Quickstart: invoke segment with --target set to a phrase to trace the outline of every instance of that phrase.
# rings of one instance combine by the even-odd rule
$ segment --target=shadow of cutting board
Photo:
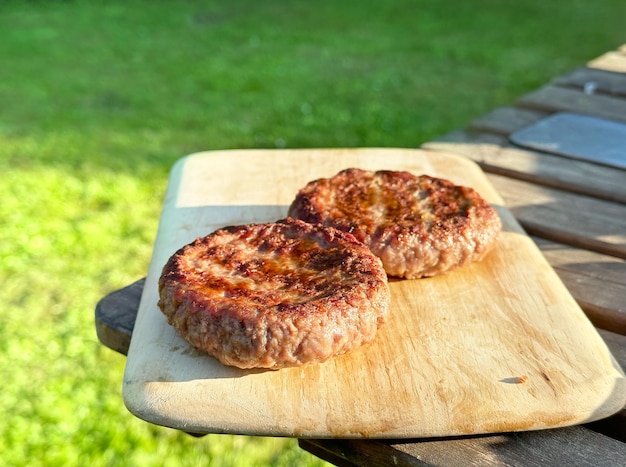
[[[622,408],[626,401],[625,378],[604,343],[530,238],[524,233],[476,164],[462,157],[438,152],[396,149],[313,149],[309,150],[255,150],[204,152],[183,158],[172,168],[153,254],[128,355],[123,384],[124,401],[131,412],[146,421],[195,433],[228,433],[275,436],[413,438],[539,429],[570,425],[606,417]],[[284,217],[297,190],[310,180],[330,176],[347,167],[404,170],[448,178],[456,183],[472,186],[499,209],[504,228],[496,247],[485,260],[434,279],[391,280],[392,302],[389,319],[373,342],[347,355],[316,365],[272,371],[242,370],[221,365],[214,359],[191,348],[167,323],[157,306],[157,282],[163,265],[175,250],[196,238],[228,224],[272,221]]]

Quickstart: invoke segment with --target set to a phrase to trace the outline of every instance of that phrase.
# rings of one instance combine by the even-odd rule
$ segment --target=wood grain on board
[[[469,159],[437,151],[385,149],[225,151],[196,154],[180,160],[172,170],[154,250],[128,354],[123,389],[125,404],[134,414],[150,422],[197,433],[230,433],[303,437],[382,438],[412,438],[530,430],[571,425],[602,418],[619,410],[626,401],[625,378],[604,342],[532,240],[524,232],[480,168]],[[235,223],[271,221],[283,217],[297,190],[311,179],[332,175],[346,167],[404,170],[448,178],[456,183],[473,186],[499,210],[505,228],[495,248],[485,260],[440,277],[425,280],[391,281],[392,303],[390,318],[372,344],[323,364],[275,371],[249,371],[228,367],[196,351],[176,334],[157,308],[157,278],[166,259],[182,245],[221,226]]]

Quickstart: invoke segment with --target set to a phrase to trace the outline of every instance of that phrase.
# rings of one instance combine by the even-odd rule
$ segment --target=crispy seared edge
[[[291,229],[301,230],[304,236],[317,236],[319,240],[347,248],[360,276],[354,287],[347,289],[338,285],[335,293],[301,303],[282,303],[273,307],[249,301],[208,300],[196,286],[185,281],[183,258],[218,234],[235,232],[242,226],[226,227],[183,247],[168,260],[159,281],[159,307],[182,336],[194,346],[212,355],[225,364],[245,368],[279,368],[321,362],[331,357],[348,352],[372,340],[378,328],[385,320],[389,307],[390,295],[385,272],[379,259],[351,235],[335,229],[311,225],[298,220],[287,219],[277,222]],[[258,229],[260,225],[251,225],[251,229]]]
[[[342,170],[331,178],[322,178],[310,182],[298,192],[288,211],[290,216],[312,223],[318,223],[350,232],[359,240],[365,243],[383,262],[386,271],[389,275],[411,279],[443,274],[471,262],[482,260],[492,248],[501,230],[501,221],[496,210],[473,188],[456,185],[445,179],[425,175],[415,176],[409,172],[382,170],[374,172],[355,168]],[[388,217],[381,221],[372,216],[383,209]]]

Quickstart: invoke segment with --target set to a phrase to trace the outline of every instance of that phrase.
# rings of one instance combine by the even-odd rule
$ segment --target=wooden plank
[[[626,122],[626,99],[622,99],[611,96],[596,94],[587,94],[580,90],[557,86],[550,84],[543,87],[520,98],[517,102],[518,106],[547,112],[566,111],[596,116],[619,121]]]
[[[568,465],[598,467],[602,466],[611,467],[618,465],[626,465],[626,444],[582,427],[570,427],[556,430],[515,433],[504,435],[423,441],[419,442],[389,442],[373,440],[301,440],[300,447],[324,459],[330,460],[338,465],[355,466],[386,466],[390,465],[409,466],[525,466]]]
[[[550,264],[554,269],[595,326],[626,336],[626,261],[621,259],[584,250],[538,238],[533,238]],[[626,352],[626,342],[624,342],[624,352]],[[626,354],[624,360],[626,368]]]
[[[562,76],[555,78],[551,83],[560,86],[566,86],[576,88],[590,94],[597,93],[602,93],[622,97],[626,96],[626,74],[620,73],[610,72],[603,70],[585,67],[580,67]]]
[[[127,354],[131,339],[142,293],[145,282],[145,278],[143,278],[119,290],[113,292],[102,298],[98,303],[95,310],[95,316],[96,330],[99,340],[110,348],[125,355]]]
[[[626,369],[626,335],[618,333],[612,332],[608,330],[599,329],[598,331],[608,346],[611,352],[623,369]],[[626,429],[626,424],[624,428]]]
[[[387,467],[391,465],[400,467],[429,466],[414,456],[396,449],[387,442],[375,440],[368,441],[354,440],[330,439],[321,440],[313,439],[298,439],[300,448],[328,462],[341,467],[356,467],[360,466],[377,467]]]
[[[539,237],[620,258],[626,258],[626,204],[614,203],[509,178],[491,173],[488,178],[504,199],[507,206],[529,234]]]
[[[506,136],[518,130],[534,123],[549,115],[548,113],[514,107],[500,107],[487,114],[472,121],[469,128],[471,130],[489,132],[504,136]]]
[[[586,425],[586,427],[610,437],[626,443],[626,408],[612,416]],[[626,368],[626,336],[605,330],[599,330],[600,334],[606,343],[615,358],[622,368]]]
[[[595,431],[609,437],[620,441],[626,444],[626,410],[623,410],[614,415],[614,416],[584,425],[588,429]]]
[[[624,172],[602,165],[524,149],[511,144],[503,136],[482,132],[455,130],[434,141],[424,144],[424,148],[460,154],[470,158],[476,162],[487,172],[499,174],[556,188],[612,201],[626,203],[626,186]]]
[[[610,51],[588,62],[588,67],[595,68],[613,72],[626,73],[626,53],[619,51]]]

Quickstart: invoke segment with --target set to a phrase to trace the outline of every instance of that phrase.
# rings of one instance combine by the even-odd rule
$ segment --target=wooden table
[[[480,165],[517,219],[531,236],[600,333],[622,367],[626,369],[626,170],[556,155],[515,145],[510,142],[510,135],[557,112],[572,112],[626,123],[626,46],[622,46],[524,96],[512,106],[497,109],[473,121],[467,129],[455,131],[426,144],[424,148],[461,154],[474,160]],[[447,439],[403,440],[299,440],[302,448],[337,465],[501,465],[626,465],[626,409],[611,417],[588,425],[550,430]],[[103,298],[96,307],[96,329],[101,343],[125,355],[128,348],[144,283],[142,279]]]

